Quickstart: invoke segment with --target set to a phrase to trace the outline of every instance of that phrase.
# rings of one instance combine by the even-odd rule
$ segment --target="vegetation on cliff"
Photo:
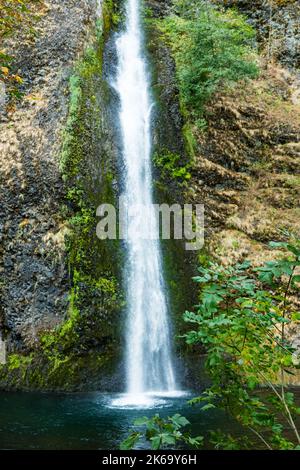
[[[182,106],[187,110],[189,117],[192,115],[200,127],[204,124],[201,120],[203,116],[203,105],[221,85],[223,87],[247,78],[255,78],[259,72],[255,60],[251,58],[254,54],[250,47],[253,42],[255,32],[246,22],[244,17],[231,10],[225,13],[214,9],[210,6],[203,2],[195,2],[180,0],[174,3],[173,14],[165,18],[161,23],[160,27],[173,53],[176,64],[176,71]]]
[[[150,9],[145,12],[147,28],[156,30],[160,36],[158,40],[152,32],[151,41],[156,45],[159,41],[166,44],[171,52],[175,65],[176,85],[179,91],[180,111],[185,120],[182,128],[186,151],[188,158],[184,162],[184,156],[175,154],[166,149],[161,150],[159,154],[154,155],[154,164],[159,168],[163,180],[169,181],[176,180],[181,183],[191,178],[191,171],[197,152],[197,133],[206,130],[207,120],[205,106],[210,99],[220,90],[232,87],[244,80],[256,78],[259,73],[259,68],[256,54],[253,48],[255,32],[253,28],[248,24],[243,16],[234,11],[221,12],[206,2],[193,2],[182,0],[175,0],[170,15],[162,18],[154,18]]]

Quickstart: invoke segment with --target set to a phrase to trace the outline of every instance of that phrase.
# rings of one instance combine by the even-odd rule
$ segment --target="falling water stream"
[[[143,52],[142,30],[140,22],[140,0],[127,0],[126,11],[126,30],[117,37],[116,44],[118,59],[118,66],[115,86],[120,99],[120,120],[123,144],[123,160],[125,169],[124,198],[127,218],[127,293],[128,315],[126,337],[126,396],[120,401],[130,404],[147,404],[150,395],[171,393],[176,390],[174,371],[172,363],[168,314],[162,271],[159,241],[155,240],[153,236],[157,229],[153,207],[151,161],[151,117],[152,103],[146,62]],[[143,218],[138,217],[130,210],[137,204],[143,205]]]

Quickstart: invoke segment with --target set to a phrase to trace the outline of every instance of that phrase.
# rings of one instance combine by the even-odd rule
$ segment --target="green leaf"
[[[271,248],[286,248],[288,244],[285,242],[277,242],[272,241],[268,243]]]
[[[140,433],[131,433],[120,445],[120,450],[129,450],[133,448],[138,440],[140,439],[141,435]]]
[[[213,408],[217,408],[216,407],[214,404],[210,403],[207,404],[202,407],[201,406],[201,411],[206,411]]]
[[[177,428],[185,427],[186,426],[191,423],[184,417],[179,414],[175,414],[175,415],[170,418],[170,419]]]
[[[189,437],[188,439],[188,443],[193,447],[197,448],[197,449],[202,446],[204,441],[204,437],[202,436],[198,436],[196,437]]]
[[[161,437],[159,436],[155,436],[150,439],[152,444],[151,445],[151,446],[153,450],[157,450],[160,449],[161,445]]]
[[[300,246],[293,245],[289,243],[288,245],[287,243],[287,249],[291,252],[298,257],[300,256]]]
[[[172,435],[171,434],[163,433],[161,436],[162,444],[173,445],[176,443],[176,438]]]
[[[249,376],[247,380],[248,386],[251,389],[249,390],[253,390],[258,384],[259,383],[257,378],[253,376]]]
[[[210,281],[211,280],[211,276],[208,274],[203,275],[205,276],[197,276],[192,278],[194,282],[201,283],[206,283]]]
[[[260,281],[267,284],[271,284],[273,283],[274,275],[271,271],[267,270],[262,270],[261,268],[261,271],[258,277]]]

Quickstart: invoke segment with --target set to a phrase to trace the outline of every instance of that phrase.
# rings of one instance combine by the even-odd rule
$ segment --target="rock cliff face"
[[[246,15],[250,24],[254,26],[257,32],[257,38],[261,49],[266,55],[279,61],[286,66],[295,70],[300,67],[300,24],[299,20],[300,12],[300,3],[296,0],[221,0],[213,0],[213,3],[227,7],[233,7],[237,8]]]
[[[196,203],[203,202],[206,208],[206,247],[213,246],[212,253],[218,256],[219,251],[214,244],[214,232],[220,234],[225,225],[231,230],[240,230],[254,242],[263,250],[270,239],[283,237],[284,230],[298,233],[299,176],[299,155],[300,123],[299,119],[300,89],[298,61],[299,39],[298,2],[234,1],[217,1],[210,2],[226,7],[238,7],[255,27],[262,54],[260,60],[261,73],[258,79],[236,85],[233,90],[220,89],[215,97],[206,105],[205,116],[208,125],[204,132],[193,129],[196,141],[191,183],[189,193],[183,197]],[[176,136],[182,136],[184,124],[179,112],[177,87],[174,79],[175,67],[162,39],[152,33],[150,48],[156,60],[155,68],[158,80],[153,82],[160,101],[166,105],[168,118],[163,133],[171,121],[177,132]],[[283,49],[273,47],[272,56],[266,59],[267,43],[269,36],[263,26],[272,2],[272,23]],[[148,1],[156,17],[168,14],[170,2],[161,2],[159,9],[156,1]],[[228,262],[233,262],[239,258],[242,250],[235,246],[228,257]],[[177,147],[169,150],[180,153],[183,163],[187,158],[186,151],[177,142]],[[287,36],[287,24],[289,24],[289,40]],[[179,139],[173,138],[174,143]]]
[[[206,132],[199,136],[199,156],[193,172],[193,199],[199,198],[204,201],[207,214],[206,218],[208,243],[212,253],[224,263],[239,261],[247,256],[259,265],[264,256],[271,256],[267,247],[268,241],[284,239],[287,232],[299,234],[299,219],[300,123],[297,80],[278,65],[273,65],[256,80],[242,87],[237,86],[234,91],[220,94],[214,98],[207,108],[208,128]],[[289,93],[294,84],[295,97]]]
[[[227,7],[237,7],[243,12],[256,29],[261,52],[260,61],[261,73],[259,78],[250,82],[236,85],[234,90],[221,90],[206,107],[207,131],[198,135],[198,154],[193,173],[191,193],[193,201],[202,200],[206,207],[207,249],[223,263],[232,263],[248,257],[258,264],[272,255],[266,246],[272,239],[281,240],[289,233],[299,235],[300,167],[300,138],[299,23],[299,3],[292,1],[283,2],[257,1],[216,1],[212,2]],[[269,13],[271,4],[271,24],[273,36],[269,37],[270,27]],[[268,39],[272,40],[272,49],[269,57]]]
[[[1,247],[2,254],[1,281],[2,298],[1,303],[1,319],[11,339],[18,348],[23,348],[34,340],[39,329],[48,328],[58,323],[67,310],[69,283],[65,257],[64,238],[67,229],[61,213],[61,207],[65,191],[59,166],[59,155],[62,138],[62,129],[66,121],[69,106],[68,89],[68,81],[73,64],[83,50],[83,44],[87,42],[96,13],[96,1],[78,1],[68,0],[63,2],[52,0],[41,6],[41,18],[37,25],[37,37],[33,44],[22,44],[21,38],[13,38],[8,43],[7,51],[13,49],[16,57],[14,68],[24,80],[23,90],[24,98],[15,111],[8,114],[2,111],[0,134],[1,156]]]
[[[110,111],[110,93],[105,77],[104,44],[112,27],[113,3],[89,1],[50,2],[41,4],[40,19],[36,26],[36,38],[32,44],[24,42],[20,46],[15,35],[7,44],[7,51],[14,47],[14,69],[24,80],[22,99],[13,110],[9,107],[1,114],[1,158],[2,186],[1,227],[2,231],[1,246],[3,258],[2,274],[1,333],[7,344],[9,362],[0,369],[1,386],[5,388],[34,388],[53,389],[112,388],[114,380],[113,372],[120,347],[121,289],[118,285],[119,267],[116,259],[118,248],[101,243],[96,236],[96,209],[102,202],[113,202],[117,191],[116,176],[116,147],[114,143]]]

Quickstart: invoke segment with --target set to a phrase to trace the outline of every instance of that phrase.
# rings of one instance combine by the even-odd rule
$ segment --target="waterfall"
[[[129,209],[136,204],[143,204],[144,214],[142,221],[133,215],[128,215],[128,237],[126,242],[127,262],[126,272],[127,306],[126,351],[126,371],[127,393],[134,404],[146,394],[170,392],[175,390],[175,380],[171,355],[170,335],[168,323],[168,313],[162,271],[159,241],[154,239],[154,234],[157,229],[153,206],[151,160],[151,110],[153,106],[151,99],[149,80],[143,49],[142,30],[140,22],[139,0],[127,0],[126,11],[126,30],[117,37],[116,44],[118,59],[118,66],[115,86],[120,99],[120,109],[119,116],[122,133],[123,161],[125,170],[124,179],[124,192],[125,206]],[[144,233],[148,233],[148,239],[143,239]]]

